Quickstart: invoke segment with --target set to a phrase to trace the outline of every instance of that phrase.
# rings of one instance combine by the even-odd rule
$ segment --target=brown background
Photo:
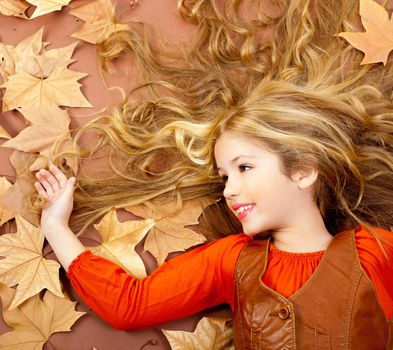
[[[171,349],[168,343],[159,328],[193,331],[199,319],[205,314],[212,315],[228,314],[226,307],[220,307],[215,310],[169,323],[156,328],[139,331],[118,331],[113,329],[91,312],[79,319],[74,325],[71,332],[54,334],[43,349],[72,350],[91,349],[95,347],[99,350],[126,349],[139,349],[151,339],[155,340],[157,345],[148,344],[142,349]],[[130,9],[128,0],[118,0],[116,4],[117,12],[121,14],[123,20],[140,20],[148,25],[149,40],[154,43],[163,38],[177,44],[192,42],[195,31],[195,27],[184,22],[177,13],[177,0],[138,0],[137,5]],[[68,14],[69,7],[65,7],[60,11],[30,20],[22,19],[0,15],[0,42],[14,45],[44,26],[43,42],[50,42],[48,49],[62,47],[78,40],[69,36],[81,26],[81,21]],[[81,41],[74,51],[73,59],[77,61],[68,67],[72,70],[90,74],[79,81],[82,85],[82,91],[94,108],[68,108],[72,120],[70,128],[76,128],[92,118],[92,114],[111,104],[117,104],[120,100],[120,94],[114,91],[107,91],[98,73],[95,46]],[[113,74],[109,79],[110,85],[118,85],[127,89],[135,85],[141,79],[131,59],[124,59],[117,63],[118,72]],[[13,137],[25,127],[23,117],[15,111],[1,113],[0,124]],[[0,148],[0,176],[4,176],[13,183],[15,179],[15,172],[8,159],[13,150],[6,148]],[[147,267],[149,273],[155,268],[154,260],[148,253],[142,253],[142,241],[137,248]],[[72,300],[80,300],[70,286],[65,276],[64,270],[61,270],[61,278],[64,284],[65,291],[69,294]],[[5,223],[0,229],[0,233],[14,232],[15,228],[11,225]],[[0,318],[0,333],[10,330]],[[48,245],[44,250],[48,258],[55,258]],[[121,220],[128,219],[131,215],[123,212],[119,214]],[[89,311],[83,303],[79,303],[77,309],[83,311]],[[83,1],[75,0],[71,2],[70,7],[74,7]],[[88,234],[92,237],[98,237],[94,230],[90,230]],[[33,7],[27,13],[31,15]],[[0,138],[0,144],[6,140]],[[0,97],[5,92],[2,89]]]

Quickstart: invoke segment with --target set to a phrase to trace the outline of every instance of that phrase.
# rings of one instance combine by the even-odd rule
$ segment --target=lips
[[[239,204],[234,204],[232,205],[232,209],[234,210],[236,215],[239,220],[243,220],[253,209],[254,208],[254,204],[250,203],[237,203]]]

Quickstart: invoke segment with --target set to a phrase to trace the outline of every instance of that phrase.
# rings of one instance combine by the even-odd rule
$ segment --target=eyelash
[[[242,172],[246,171],[245,168],[248,168],[248,170],[251,169],[251,166],[243,164],[242,164],[240,165],[239,166],[239,170]]]
[[[248,168],[249,171],[252,167],[248,165],[241,164],[241,165],[238,166],[240,172],[248,171],[244,168]],[[226,183],[228,179],[228,176],[226,175],[224,175],[221,177],[224,183]]]

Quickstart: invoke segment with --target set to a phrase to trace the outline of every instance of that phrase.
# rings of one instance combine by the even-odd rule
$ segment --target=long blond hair
[[[137,25],[129,31],[117,33],[101,44],[98,50],[101,68],[105,71],[108,62],[125,53],[133,53],[146,81],[141,87],[147,87],[150,95],[144,102],[132,101],[133,89],[124,104],[81,128],[76,134],[74,142],[79,143],[85,133],[94,129],[97,141],[94,147],[82,151],[79,155],[82,163],[97,156],[109,157],[108,170],[92,177],[79,174],[73,218],[75,225],[82,223],[84,228],[110,208],[130,206],[160,198],[180,201],[195,198],[220,199],[223,186],[214,169],[213,145],[218,132],[227,128],[269,141],[277,150],[289,168],[296,165],[300,158],[320,171],[320,180],[316,200],[332,232],[361,221],[383,226],[392,225],[388,198],[392,193],[391,183],[392,165],[392,121],[391,116],[392,64],[360,66],[362,55],[337,36],[340,31],[357,31],[356,18],[358,8],[356,0],[339,1],[275,0],[273,14],[267,15],[262,1],[254,1],[255,15],[250,20],[239,15],[243,1],[228,0],[223,7],[213,0],[179,0],[179,12],[183,18],[198,26],[198,35],[193,48],[174,54],[151,46]],[[170,57],[170,65],[158,57]],[[59,153],[55,158],[60,159],[64,155]],[[229,230],[236,226],[229,224]]]

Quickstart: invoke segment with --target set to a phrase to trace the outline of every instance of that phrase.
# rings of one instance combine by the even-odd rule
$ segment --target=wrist
[[[54,222],[48,222],[43,225],[42,223],[41,226],[41,231],[43,235],[47,238],[52,236],[59,232],[60,231],[69,230],[69,226],[68,225],[58,221]]]

